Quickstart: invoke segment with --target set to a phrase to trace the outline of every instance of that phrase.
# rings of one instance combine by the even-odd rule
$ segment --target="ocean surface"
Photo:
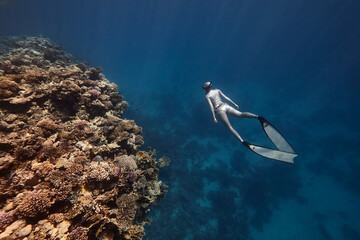
[[[356,240],[360,239],[360,61],[360,0],[307,0],[297,1],[275,0],[97,0],[1,0],[0,5],[0,35],[44,36],[61,44],[67,51],[93,66],[101,66],[107,78],[116,83],[130,106],[124,117],[135,120],[144,129],[145,149],[150,146],[156,149],[158,158],[164,156],[171,158],[170,166],[160,170],[160,179],[169,186],[169,192],[150,212],[152,223],[146,226],[146,240],[179,239],[224,239],[284,240],[323,239]],[[214,124],[201,87],[205,81],[212,81],[214,88],[218,88],[240,106],[240,110],[263,115],[283,133],[299,155],[292,164],[266,159],[254,154],[237,141],[221,123]],[[272,147],[257,120],[229,118],[234,127],[247,142]]]

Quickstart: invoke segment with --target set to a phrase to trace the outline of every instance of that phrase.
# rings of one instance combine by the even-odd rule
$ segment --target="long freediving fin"
[[[291,153],[295,153],[294,149],[291,146],[285,139],[279,130],[278,130],[263,117],[261,116],[258,117],[259,120],[262,125],[263,129],[268,137],[277,148],[281,151]]]
[[[264,147],[251,144],[245,141],[241,142],[248,148],[252,151],[261,156],[268,158],[285,162],[291,163],[295,162],[292,160],[298,155],[295,153],[288,152],[276,150]]]

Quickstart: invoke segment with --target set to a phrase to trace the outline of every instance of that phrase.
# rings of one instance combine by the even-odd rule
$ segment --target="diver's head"
[[[209,91],[210,90],[212,86],[212,82],[205,82],[202,87],[205,91]]]

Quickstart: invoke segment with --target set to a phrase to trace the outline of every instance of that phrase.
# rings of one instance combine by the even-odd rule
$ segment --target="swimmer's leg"
[[[258,115],[252,114],[254,113],[246,112],[241,112],[231,107],[230,107],[227,112],[229,114],[233,116],[234,116],[242,118],[258,118]]]
[[[225,127],[229,129],[232,134],[241,142],[243,142],[244,141],[234,128],[233,128],[228,119],[227,115],[225,111],[218,111],[217,114],[218,120],[219,118],[222,123],[223,123]]]

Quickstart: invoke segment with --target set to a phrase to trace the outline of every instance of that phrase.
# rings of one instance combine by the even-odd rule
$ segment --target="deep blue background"
[[[292,90],[296,90],[301,85],[301,90],[315,87],[320,88],[325,84],[356,85],[354,79],[360,75],[358,66],[360,53],[359,2],[347,0],[343,1],[330,0],[302,1],[292,2],[284,0],[226,1],[209,0],[205,1],[158,1],[87,1],[83,0],[65,1],[45,1],[41,0],[27,1],[13,0],[1,6],[1,18],[0,29],[2,34],[17,34],[42,35],[55,40],[65,46],[68,51],[89,61],[93,64],[103,66],[109,78],[119,82],[123,79],[122,85],[125,91],[132,93],[146,90],[138,86],[150,86],[150,91],[159,87],[173,88],[197,85],[207,79],[226,81],[251,81],[274,85],[284,84]],[[296,80],[302,84],[291,84]],[[299,95],[305,92],[297,91]]]
[[[0,6],[0,35],[40,35],[59,42],[68,51],[92,65],[102,67],[107,78],[119,85],[120,91],[131,104],[126,117],[135,119],[143,127],[146,144],[157,148],[160,155],[170,156],[173,162],[169,168],[162,170],[162,179],[171,187],[168,196],[152,211],[154,220],[148,228],[148,239],[243,239],[260,238],[255,232],[273,235],[263,226],[271,221],[272,214],[283,199],[294,199],[312,209],[311,196],[299,196],[299,192],[310,189],[318,177],[326,175],[332,180],[326,186],[332,190],[334,182],[354,195],[355,201],[359,201],[360,187],[358,181],[360,136],[359,132],[360,102],[360,0],[305,0],[299,1],[277,0],[176,0],[140,0],[136,1],[94,0],[10,0]],[[282,129],[300,155],[296,164],[289,166],[263,160],[246,152],[222,126],[213,125],[210,112],[205,102],[201,84],[208,80],[239,104],[240,110],[261,113]],[[234,125],[245,139],[261,142],[259,125],[247,120],[234,121]],[[345,239],[356,239],[360,225],[349,217],[338,222],[340,236]],[[314,237],[338,239],[327,221],[315,217]],[[211,206],[201,208],[196,201],[204,197],[211,202]],[[207,192],[207,180],[221,186]],[[290,239],[285,231],[276,239]],[[215,219],[216,225],[207,223],[208,218]],[[225,152],[219,159],[215,152]],[[325,210],[315,216],[327,215]],[[303,183],[308,179],[314,182],[310,184]],[[214,165],[205,168],[210,161]],[[248,188],[258,189],[251,192]]]

